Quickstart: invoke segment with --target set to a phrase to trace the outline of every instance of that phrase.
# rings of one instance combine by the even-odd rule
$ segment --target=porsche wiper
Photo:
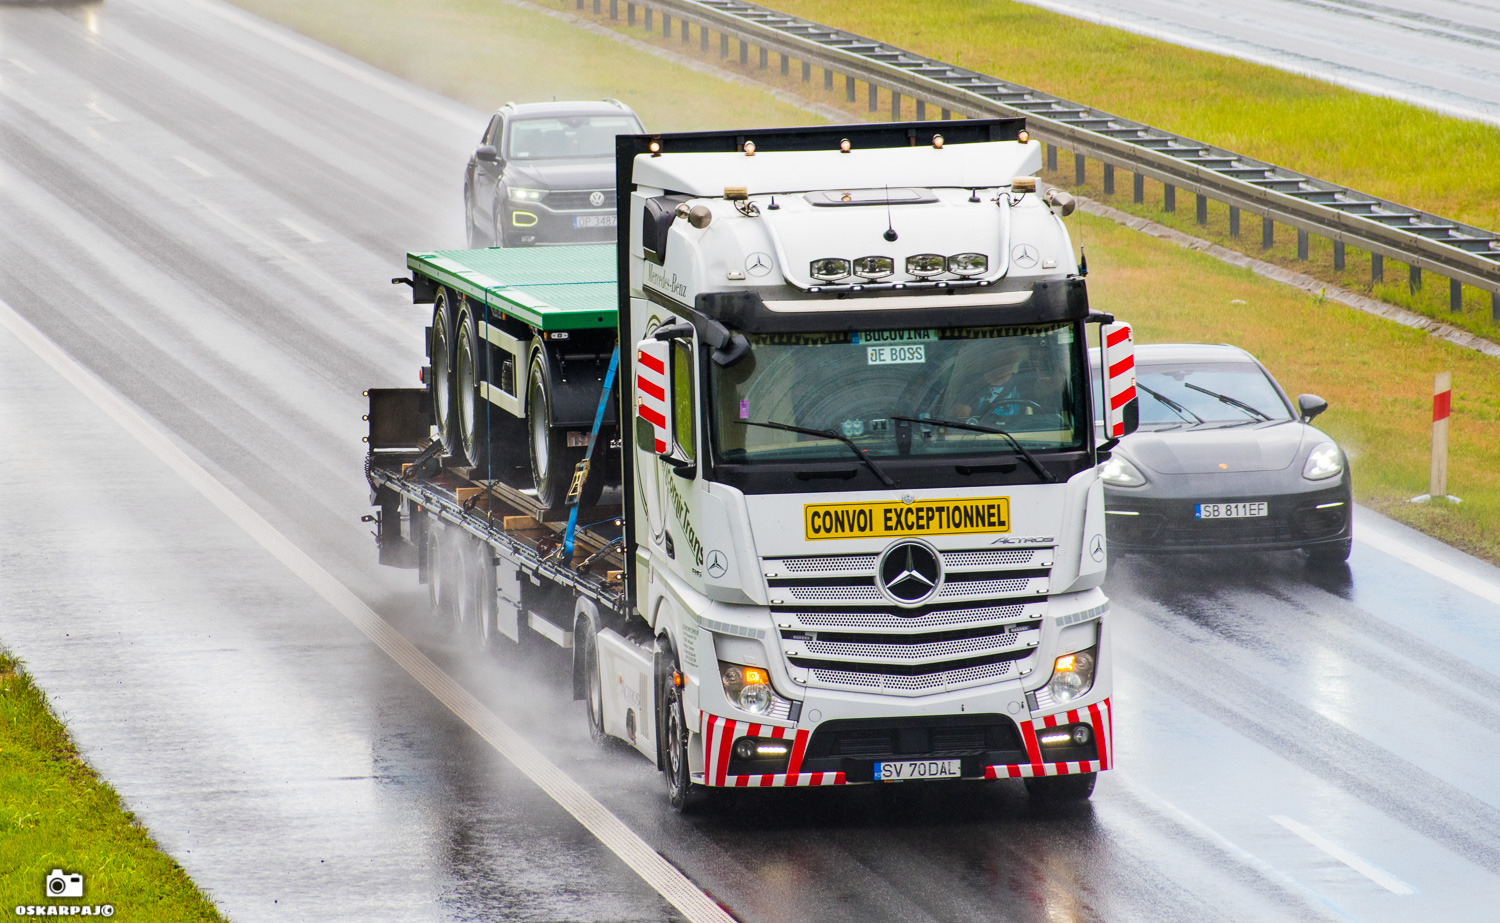
[[[1136,385],[1137,389],[1143,391],[1174,412],[1185,421],[1200,424],[1204,422],[1200,417],[1168,397],[1141,384],[1138,379]]]
[[[845,444],[887,487],[895,487],[895,482],[880,469],[864,450],[860,449],[852,439],[836,431],[801,427],[777,422],[763,422],[744,420],[732,421],[742,425],[755,426],[833,439]]]
[[[1250,405],[1235,398],[1206,389],[1193,384],[1185,382],[1183,386],[1215,398],[1221,402],[1251,414],[1262,421],[1270,421],[1270,416]]]
[[[1002,429],[975,424],[931,418],[918,418],[896,415],[891,415],[891,419],[914,423],[948,427],[1004,436],[1010,441],[1016,451],[1042,480],[1049,482],[1057,482],[1056,476],[1042,466],[1039,462],[1014,436]]]

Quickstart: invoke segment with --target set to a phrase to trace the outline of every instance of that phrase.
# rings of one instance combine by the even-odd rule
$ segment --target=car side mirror
[[[485,144],[476,148],[475,153],[476,160],[491,162],[497,161],[498,157],[496,148],[492,145]]]
[[[1303,422],[1309,423],[1328,408],[1327,401],[1313,394],[1304,393],[1298,396],[1297,403]]]

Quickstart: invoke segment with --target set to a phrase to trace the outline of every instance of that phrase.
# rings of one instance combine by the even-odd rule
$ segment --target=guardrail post
[[[927,117],[925,110],[925,100],[921,99],[917,99],[915,102],[915,117],[917,121],[926,120]]]
[[[1463,289],[1462,283],[1455,279],[1450,279],[1450,313],[1458,313],[1462,311]]]
[[[679,29],[681,42],[686,45],[689,41],[690,24],[687,19],[684,18],[679,20],[680,24]]]
[[[1144,203],[1144,176],[1138,172],[1133,174],[1133,201],[1136,205]]]
[[[759,68],[764,70],[768,68],[768,49],[763,46],[759,50]]]
[[[1300,261],[1307,261],[1309,257],[1309,236],[1307,231],[1302,229],[1298,229],[1298,241],[1297,245],[1298,249],[1297,259]]]
[[[1206,225],[1208,220],[1208,199],[1204,194],[1200,193],[1196,195],[1196,220],[1199,225]]]
[[[1105,195],[1114,195],[1114,165],[1106,163],[1103,166],[1103,190]]]
[[[1262,250],[1268,250],[1274,245],[1274,221],[1268,217],[1263,217],[1262,242]]]
[[[1372,252],[1371,257],[1371,280],[1372,284],[1382,283],[1383,279],[1383,256]]]
[[[739,42],[739,61],[740,65],[744,66],[748,64],[748,51],[749,45],[743,38]]]
[[[721,58],[728,58],[729,54],[729,36],[724,33],[720,33],[720,50]]]
[[[1164,211],[1168,213],[1175,213],[1175,186],[1168,184],[1164,184]]]
[[[1335,271],[1343,271],[1345,267],[1345,244],[1341,241],[1334,241],[1333,246],[1333,267]]]
[[[584,0],[577,0],[576,7],[579,10],[583,10],[585,7]]]
[[[1047,154],[1047,168],[1049,172],[1055,172],[1058,168],[1058,147],[1054,144],[1048,145]]]
[[[811,77],[811,63],[807,61],[803,61],[801,70],[802,76],[802,82],[806,83],[810,83]]]
[[[891,93],[891,121],[901,121],[902,97],[901,93],[893,90]]]
[[[824,66],[824,90],[832,92],[834,84],[834,76],[833,71]]]
[[[627,3],[627,26],[634,26],[635,22],[635,14],[636,12],[634,3]]]
[[[700,24],[700,51],[706,54],[709,50],[709,41],[710,31],[708,27]]]
[[[601,0],[593,0],[593,13],[596,15],[600,14],[601,10]]]
[[[611,20],[618,20],[618,0],[610,0],[610,9],[609,11]]]
[[[1422,271],[1420,267],[1416,265],[1409,265],[1409,290],[1413,293],[1420,291],[1422,287]]]
[[[952,116],[951,115],[951,111],[947,108],[942,108],[941,111],[941,116],[940,116],[942,120],[950,120]]]
[[[1084,185],[1086,177],[1086,159],[1084,155],[1080,153],[1075,153],[1075,185]]]
[[[789,75],[789,64],[790,60],[787,54],[783,52],[784,53],[780,53],[780,72],[783,77]]]
[[[1500,293],[1491,292],[1492,321],[1500,322]]]
[[[856,82],[854,76],[850,75],[846,75],[846,88],[847,102],[852,103],[856,102]]]
[[[646,6],[643,7],[644,15],[644,28],[647,32],[654,30],[654,11],[652,7]]]
[[[878,108],[878,87],[873,83],[868,84],[868,111],[875,112]]]

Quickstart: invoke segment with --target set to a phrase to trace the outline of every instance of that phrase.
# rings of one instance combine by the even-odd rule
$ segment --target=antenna
[[[883,235],[884,239],[889,242],[897,241],[899,234],[894,230],[891,212],[891,206],[889,194],[889,186],[885,186],[888,222],[888,229]]]

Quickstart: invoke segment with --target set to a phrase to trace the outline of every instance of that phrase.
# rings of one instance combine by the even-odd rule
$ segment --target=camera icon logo
[[[68,874],[59,869],[54,869],[46,878],[45,885],[47,898],[81,898],[83,894],[83,876],[79,874]]]

